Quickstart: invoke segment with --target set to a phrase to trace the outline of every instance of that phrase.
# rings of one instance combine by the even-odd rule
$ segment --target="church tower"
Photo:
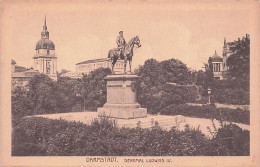
[[[43,29],[41,33],[41,39],[37,42],[35,50],[36,50],[36,52],[33,58],[34,60],[34,70],[40,71],[39,72],[49,76],[52,79],[56,81],[57,81],[57,58],[55,54],[55,46],[53,42],[49,39],[49,33],[47,29],[46,20],[46,15],[45,17]]]
[[[226,63],[228,55],[228,46],[226,42],[226,38],[224,38],[223,54],[223,70],[224,72],[228,70],[227,63]]]

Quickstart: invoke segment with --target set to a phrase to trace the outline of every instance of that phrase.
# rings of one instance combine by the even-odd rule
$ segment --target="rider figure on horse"
[[[118,53],[120,53],[119,56],[122,60],[123,55],[123,51],[126,44],[125,38],[123,36],[123,31],[121,31],[120,30],[119,35],[117,38],[116,42],[118,46],[118,48],[120,52]]]

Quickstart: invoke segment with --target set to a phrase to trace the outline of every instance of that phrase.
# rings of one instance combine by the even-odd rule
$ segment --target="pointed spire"
[[[46,14],[45,17],[45,21],[44,25],[46,28]]]
[[[43,27],[43,31],[47,31],[46,19],[46,15],[45,14],[44,26]]]
[[[43,32],[42,30],[41,35],[42,39],[47,39],[45,38],[49,39],[49,33],[47,29],[46,20],[46,14],[45,16],[43,28]]]

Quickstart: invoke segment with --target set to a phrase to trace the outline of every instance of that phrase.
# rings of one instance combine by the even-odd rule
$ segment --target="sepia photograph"
[[[259,2],[254,0],[244,1],[168,1],[120,1],[56,0],[52,1],[22,0],[1,0],[0,4],[1,102],[1,166],[163,166],[257,166],[259,162],[259,117],[259,69],[260,17]]]

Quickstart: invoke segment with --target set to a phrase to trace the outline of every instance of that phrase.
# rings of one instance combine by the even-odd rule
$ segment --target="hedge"
[[[216,89],[212,91],[212,101],[218,103],[226,104],[249,105],[250,103],[250,92],[245,90],[241,88],[237,89],[231,88],[227,88],[225,89]]]
[[[239,123],[248,124],[250,124],[250,112],[239,108],[235,109],[221,108],[217,108],[211,105],[195,106],[190,106],[186,104],[182,104],[178,105],[173,104],[166,107],[160,111],[160,114],[165,115],[180,115],[192,117],[201,118],[214,119]]]
[[[157,125],[150,129],[143,129],[137,126],[136,128],[120,128],[113,122],[107,118],[96,120],[90,125],[85,125],[81,123],[71,122],[67,122],[63,120],[51,120],[44,118],[22,118],[13,121],[12,143],[12,156],[187,156],[210,155],[226,155],[249,156],[249,131],[245,131],[238,127],[231,124],[219,129],[215,136],[211,139],[206,138],[198,129],[192,129],[187,126],[185,131],[180,131],[174,128],[168,131],[162,129]]]
[[[149,114],[155,114],[165,107],[172,104],[179,104],[192,103],[196,101],[199,97],[199,88],[196,87],[198,86],[192,85],[176,85],[170,84],[168,83],[163,86],[161,90],[156,88],[149,88],[143,87],[141,86],[138,90],[137,98],[138,103],[140,103],[142,107],[147,108]]]

